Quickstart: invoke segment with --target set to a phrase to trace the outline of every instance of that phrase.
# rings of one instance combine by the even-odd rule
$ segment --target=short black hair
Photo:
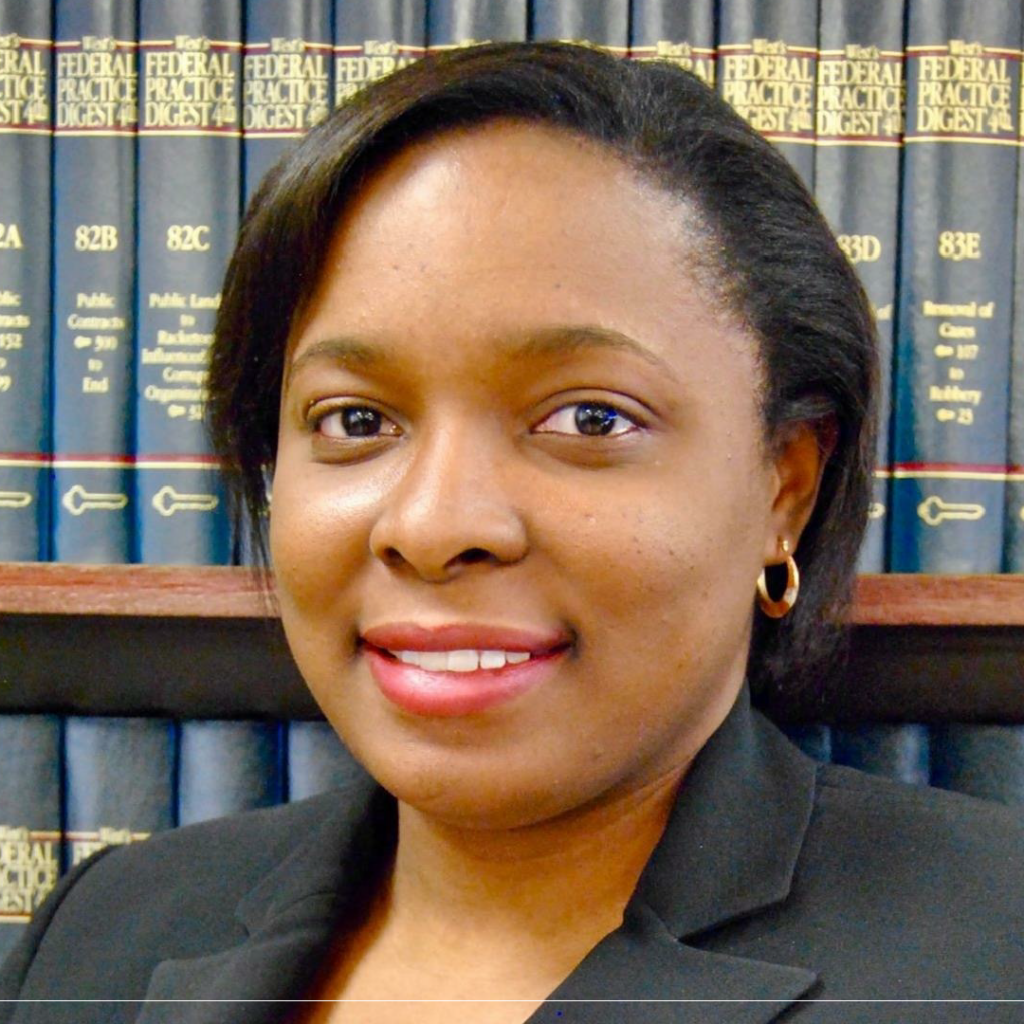
[[[712,231],[714,283],[733,314],[747,327],[757,345],[763,380],[758,398],[766,453],[775,450],[790,423],[816,421],[824,447],[836,443],[825,467],[816,506],[799,544],[802,590],[793,611],[777,621],[756,611],[747,675],[754,692],[767,696],[822,681],[844,651],[858,552],[866,524],[875,449],[878,382],[877,347],[872,311],[860,284],[803,183],[783,157],[698,78],[666,62],[622,60],[591,47],[557,43],[505,43],[474,46],[427,57],[369,86],[306,135],[268,175],[249,205],[226,276],[211,357],[207,416],[213,442],[227,472],[236,529],[248,521],[251,545],[261,564],[266,564],[267,473],[274,467],[285,347],[295,317],[310,298],[342,208],[377,161],[432,134],[507,119],[535,122],[594,140],[619,156],[641,175],[686,203]]]

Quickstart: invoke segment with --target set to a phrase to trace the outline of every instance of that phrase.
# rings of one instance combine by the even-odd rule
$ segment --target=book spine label
[[[267,172],[296,140],[328,114],[331,108],[331,77],[333,44],[330,0],[245,0],[246,39],[243,60],[243,187],[246,206]]]
[[[32,0],[6,0],[0,8],[0,183],[0,351],[0,560],[45,560],[49,550],[49,379],[51,207],[50,172],[52,137],[52,26],[50,5]]]
[[[907,86],[900,281],[894,385],[894,437],[890,566],[898,572],[988,573],[1001,571],[1007,444],[1009,344],[1013,281],[1013,225],[1019,131],[1021,10],[1018,5],[991,5],[975,8],[910,1],[906,55]]]
[[[629,51],[629,0],[533,0],[531,12],[531,38],[535,40],[557,40],[571,42],[582,42],[600,46],[619,56],[627,56]]]
[[[61,815],[60,721],[55,717],[39,715],[0,715],[0,748],[3,752],[4,765],[0,777],[0,962],[16,942],[32,915],[55,885],[60,871]]]
[[[176,758],[175,729],[169,721],[147,718],[98,718],[81,716],[68,718],[65,725],[65,863],[69,869],[106,845],[128,843],[144,839],[154,832],[174,826],[174,778]]]
[[[329,723],[320,721],[292,721],[287,724],[287,743],[286,772],[289,801],[304,799],[343,785],[347,782],[364,774],[363,770],[353,758]]]
[[[136,366],[136,560],[153,563],[215,564],[230,561],[228,516],[219,466],[209,450],[203,424],[208,359],[223,274],[236,237],[240,197],[241,37],[241,0],[174,0],[142,0],[139,10],[140,112],[138,152],[138,358]]]
[[[133,511],[131,507],[132,327],[134,265],[135,137],[138,115],[135,8],[93,0],[66,0],[56,8],[53,227],[53,399],[52,558],[59,561],[117,563],[130,561]]]
[[[428,0],[427,44],[432,51],[484,42],[521,41],[527,39],[527,0]]]
[[[816,102],[815,191],[818,204],[863,283],[874,308],[878,334],[881,373],[879,409],[880,415],[873,494],[867,531],[859,562],[860,572],[885,571],[891,465],[889,431],[898,237],[899,181],[903,126],[903,0],[821,0]]]
[[[756,129],[776,145],[798,172],[808,187],[813,190],[818,20],[817,0],[782,0],[778,3],[766,4],[757,0],[721,0],[718,52],[718,86],[721,96]]]
[[[181,724],[178,793],[178,822],[184,825],[279,803],[283,801],[283,771],[280,726],[275,723],[206,720],[185,722]]]
[[[354,4],[347,0],[334,0],[334,103],[339,105],[354,96],[364,84],[385,76],[423,56],[426,42],[426,0],[384,0],[371,4]]]
[[[714,7],[713,0],[683,4],[672,3],[667,0],[633,0],[631,16],[631,30],[629,54],[631,58],[669,61],[696,75],[713,88],[716,78],[716,61]]]

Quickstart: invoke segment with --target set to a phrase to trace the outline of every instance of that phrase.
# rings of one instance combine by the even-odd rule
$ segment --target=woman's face
[[[744,678],[756,577],[776,548],[778,474],[760,446],[754,342],[690,276],[709,244],[679,203],[643,184],[618,159],[593,144],[547,127],[499,123],[418,143],[376,170],[350,204],[337,230],[312,302],[292,332],[283,392],[270,538],[284,625],[296,662],[328,719],[367,769],[403,801],[444,820],[488,828],[525,825],[620,796],[680,771],[726,715]],[[446,660],[447,651],[505,651],[509,656],[464,654]]]

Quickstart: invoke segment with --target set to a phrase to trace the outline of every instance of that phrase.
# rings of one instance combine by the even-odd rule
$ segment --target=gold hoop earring
[[[798,568],[794,559],[789,553],[789,541],[782,538],[781,543],[783,552],[786,556],[787,579],[785,592],[779,600],[773,600],[768,593],[764,567],[757,580],[758,602],[761,609],[766,616],[777,619],[784,617],[796,603],[799,591],[800,581]]]

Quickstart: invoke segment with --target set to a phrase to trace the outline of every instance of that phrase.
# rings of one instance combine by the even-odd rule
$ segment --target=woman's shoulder
[[[156,834],[143,842],[105,848],[65,876],[36,913],[25,934],[0,971],[0,996],[12,998],[31,988],[35,977],[49,995],[54,987],[74,993],[101,991],[104,998],[137,998],[145,989],[155,965],[163,960],[203,956],[241,942],[251,926],[239,912],[267,879],[289,877],[306,892],[322,887],[316,872],[333,868],[332,859],[350,833],[349,822],[363,819],[376,787],[361,781],[313,798],[190,825]]]

